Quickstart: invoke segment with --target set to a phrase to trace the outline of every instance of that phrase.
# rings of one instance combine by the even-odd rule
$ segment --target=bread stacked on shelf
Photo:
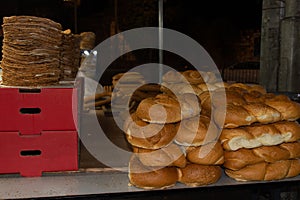
[[[208,117],[200,116],[201,108],[199,97],[195,94],[182,90],[182,93],[176,95],[164,86],[161,93],[156,96],[143,99],[139,104],[135,112],[125,121],[124,130],[127,140],[132,146],[134,154],[129,164],[129,179],[131,184],[137,187],[148,189],[170,187],[174,185],[178,182],[191,186],[207,185],[217,182],[221,176],[222,172],[221,166],[224,162],[223,155],[223,148],[217,138],[217,127]],[[168,72],[167,76],[171,75]]]
[[[80,43],[81,39],[79,35],[77,34],[73,34],[70,29],[66,29],[68,30],[63,31],[62,41],[61,50],[61,63],[62,75],[61,80],[66,81],[75,79],[79,68],[80,66],[80,61],[81,57],[80,52]]]
[[[227,106],[225,122],[223,128],[220,138],[221,143],[224,150],[224,163],[225,173],[230,177],[238,181],[245,181],[276,180],[292,177],[300,174],[300,147],[299,143],[300,135],[300,126],[296,121],[300,116],[300,105],[283,95],[276,95],[268,93],[258,86],[250,86],[243,84],[233,84],[227,87]],[[221,112],[215,104],[216,110],[214,117],[217,121]],[[216,98],[218,94],[214,94],[211,98]]]
[[[60,47],[62,40],[62,28],[61,24],[55,22],[50,19],[32,16],[12,16],[3,18],[3,45],[2,50],[3,54],[2,59],[1,66],[3,70],[3,85],[12,86],[26,86],[49,85],[53,85],[58,84],[61,72],[60,67]]]

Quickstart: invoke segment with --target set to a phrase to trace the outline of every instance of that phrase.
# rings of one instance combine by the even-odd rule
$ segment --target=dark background
[[[262,0],[225,1],[221,0],[202,1],[190,0],[164,0],[164,27],[176,30],[189,36],[199,42],[208,52],[212,57],[219,68],[223,68],[239,62],[248,61],[255,61],[259,60],[259,36],[261,24]],[[147,26],[158,26],[158,0],[73,0],[69,1],[63,0],[10,0],[10,1],[0,1],[0,22],[2,25],[2,18],[6,16],[17,15],[32,15],[51,19],[62,24],[64,29],[71,29],[73,33],[79,33],[89,31],[96,33],[96,44],[119,32],[135,28]],[[127,69],[126,65],[134,65],[158,60],[158,52],[154,50],[150,50],[145,52],[133,52],[135,59],[133,64],[124,57],[114,63],[116,72],[119,69]],[[165,52],[164,58],[164,62],[169,65],[179,68],[188,65],[182,58]],[[253,39],[255,33],[257,39]]]

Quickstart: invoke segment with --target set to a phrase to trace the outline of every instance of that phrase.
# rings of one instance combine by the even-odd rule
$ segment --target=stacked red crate
[[[0,174],[19,173],[23,176],[41,176],[43,172],[78,170],[78,130],[77,126],[78,122],[78,99],[77,88],[70,87],[62,88],[56,88],[51,88],[28,89],[12,88],[0,88]]]

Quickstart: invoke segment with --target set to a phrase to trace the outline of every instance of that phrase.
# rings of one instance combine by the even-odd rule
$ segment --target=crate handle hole
[[[37,114],[41,113],[41,109],[39,108],[21,108],[20,111],[21,114]]]
[[[19,88],[19,93],[41,93],[41,89],[36,88],[32,89],[27,89],[21,88],[20,90]]]
[[[24,150],[20,152],[20,155],[23,156],[40,156],[42,152],[39,150]]]

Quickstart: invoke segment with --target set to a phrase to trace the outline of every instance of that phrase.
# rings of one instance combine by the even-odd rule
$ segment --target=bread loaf
[[[227,106],[224,128],[235,128],[241,126],[247,126],[256,123],[260,123],[267,124],[285,120],[288,121],[294,121],[300,118],[300,104],[294,101],[291,101],[287,95],[277,95],[270,93],[266,93],[265,89],[258,85],[251,86],[239,83],[236,84],[225,85],[225,95],[224,93],[224,89],[219,88],[213,91],[205,91],[198,95],[201,100],[202,113],[208,114],[212,113],[210,109],[214,108],[214,118],[219,121],[224,118],[224,109],[220,105],[225,105]]]
[[[243,127],[232,129],[223,129],[220,138],[221,143],[224,149],[228,151],[233,151],[237,150],[241,148],[253,148],[261,146],[268,146],[280,144],[284,142],[294,142],[300,139],[300,125],[296,122],[290,122],[285,121],[281,122],[277,122],[272,124],[267,124],[265,125],[259,124]]]
[[[182,74],[187,81],[191,84],[197,84],[206,83],[209,79],[209,77],[207,73],[203,72],[200,74],[201,73],[197,70],[185,70],[187,71],[183,71]]]
[[[293,142],[291,143],[282,143],[281,145],[271,146],[264,146],[251,149],[247,149],[243,148],[236,151],[225,151],[224,154],[224,160],[225,158],[224,166],[225,168],[233,170],[238,170],[248,165],[251,165],[263,162],[273,163],[277,161],[283,160],[300,158],[300,142]]]
[[[282,160],[272,163],[262,162],[255,164],[251,165],[247,165],[247,166],[238,170],[235,170],[225,169],[225,173],[230,177],[238,181],[259,181],[266,180],[264,181],[278,180],[286,178],[288,178],[296,176],[300,174],[300,160],[298,159],[293,159],[289,160]]]
[[[148,189],[162,189],[174,186],[178,180],[179,176],[179,175],[178,171],[176,167],[167,167],[159,168],[147,167],[142,164],[136,156],[132,156],[129,163],[129,170],[128,175],[130,183],[135,186],[139,188]]]
[[[177,129],[176,124],[160,124],[148,123],[144,121],[137,117],[136,113],[133,113],[132,115],[127,118],[124,124],[124,133],[125,131],[127,141],[132,145],[136,147],[150,149],[158,149],[168,145],[169,144],[173,141],[177,132]]]
[[[138,117],[144,121],[152,123],[173,123],[181,121],[183,119],[193,117],[199,114],[201,110],[199,98],[195,95],[190,93],[179,95],[177,99],[173,96],[165,94],[160,94],[153,98],[147,98],[141,101],[137,108],[136,113]]]
[[[212,142],[203,146],[195,147],[188,147],[186,151],[188,161],[189,161],[192,163],[200,164],[205,165],[222,165],[224,162],[224,154],[223,149],[220,143],[221,142],[215,141],[217,142]]]
[[[195,117],[183,120],[179,123],[176,124],[177,128],[177,133],[175,137],[175,142],[178,144],[185,146],[198,146],[203,145],[209,143],[213,141],[219,136],[219,132],[220,132],[214,123],[214,121],[209,118],[205,116],[199,116]]]
[[[184,184],[192,187],[212,184],[218,181],[223,173],[220,166],[199,165],[197,164],[189,164],[184,168],[180,168],[178,169],[179,173],[179,179],[178,181]]]
[[[168,166],[185,167],[187,162],[186,159],[184,152],[182,151],[178,145],[172,143],[172,144],[169,145],[160,149],[155,150],[145,149],[133,147],[133,151],[139,159],[143,165],[153,167],[166,167]]]

